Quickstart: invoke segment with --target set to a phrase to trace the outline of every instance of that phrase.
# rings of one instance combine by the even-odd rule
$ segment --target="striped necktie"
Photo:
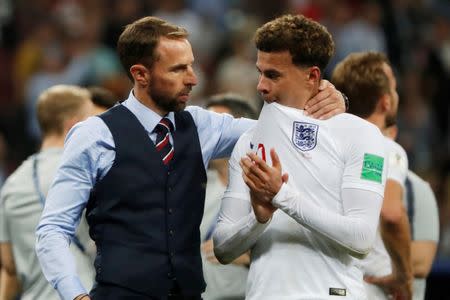
[[[170,132],[173,132],[173,125],[171,121],[165,116],[157,125],[153,131],[157,134],[156,141],[156,150],[161,154],[164,165],[168,165],[172,159],[174,154],[174,149],[170,141]]]

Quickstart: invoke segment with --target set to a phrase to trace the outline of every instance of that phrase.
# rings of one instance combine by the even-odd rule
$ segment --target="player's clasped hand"
[[[270,153],[272,161],[272,168],[263,160],[254,153],[248,153],[247,156],[242,158],[240,164],[242,168],[243,172],[242,174],[244,181],[250,189],[250,193],[253,211],[259,223],[265,223],[270,219],[277,208],[272,205],[272,200],[281,188],[282,184],[288,181],[288,174],[282,174],[282,168],[279,158],[274,149],[271,149]]]
[[[282,184],[288,180],[288,174],[282,174],[281,165],[279,158],[274,149],[271,149],[270,153],[272,161],[272,167],[254,153],[248,153],[247,156],[242,158],[240,164],[242,168],[244,182],[247,184],[251,191],[259,200],[270,203],[281,188]]]

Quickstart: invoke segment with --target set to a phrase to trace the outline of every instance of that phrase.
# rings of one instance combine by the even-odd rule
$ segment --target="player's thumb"
[[[364,276],[364,281],[371,284],[378,285],[383,284],[385,280],[385,277],[368,276]]]
[[[282,176],[282,183],[287,183],[289,178],[289,177],[288,173],[284,173]]]

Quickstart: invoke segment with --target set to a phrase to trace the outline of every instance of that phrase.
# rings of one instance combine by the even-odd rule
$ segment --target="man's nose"
[[[197,76],[192,68],[190,68],[187,75],[185,82],[186,85],[194,86],[198,84],[198,80]]]

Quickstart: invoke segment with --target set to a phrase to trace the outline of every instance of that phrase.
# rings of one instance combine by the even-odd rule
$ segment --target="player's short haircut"
[[[252,108],[247,99],[237,94],[231,93],[225,93],[223,94],[218,94],[211,97],[207,103],[205,107],[210,108],[216,106],[222,106],[227,108],[230,110],[230,114],[236,118],[240,118],[242,117],[252,119],[257,119],[257,114],[253,108]]]
[[[64,130],[64,123],[65,121],[75,117],[81,117],[85,112],[86,104],[91,102],[90,98],[90,94],[88,90],[77,86],[67,85],[56,85],[49,88],[40,94],[37,104],[37,117],[43,136],[46,136],[50,134],[62,134]]]
[[[349,55],[336,66],[333,72],[331,80],[337,89],[346,95],[350,99],[349,112],[363,118],[367,118],[375,111],[377,103],[382,96],[390,93],[390,85],[389,80],[383,68],[384,63],[390,64],[387,58],[384,54],[377,52],[362,52],[358,53],[353,53]]]
[[[109,90],[105,88],[97,86],[92,86],[87,88],[91,95],[91,99],[94,105],[104,108],[105,110],[110,108],[114,106],[118,101],[118,98]]]
[[[315,66],[319,67],[322,74],[334,52],[335,47],[331,35],[324,26],[316,22],[301,15],[284,15],[265,24],[256,31],[254,39],[255,43],[257,49],[263,52],[278,52],[287,51],[291,54],[293,63],[300,67],[308,67]]]
[[[157,54],[155,50],[161,37],[172,38],[174,39],[187,38],[188,34],[187,30],[156,17],[149,16],[140,19],[126,26],[119,38],[117,46],[117,49],[120,60],[129,78],[133,80],[130,70],[131,66],[137,64],[141,64],[149,68],[151,67],[158,58]]]

